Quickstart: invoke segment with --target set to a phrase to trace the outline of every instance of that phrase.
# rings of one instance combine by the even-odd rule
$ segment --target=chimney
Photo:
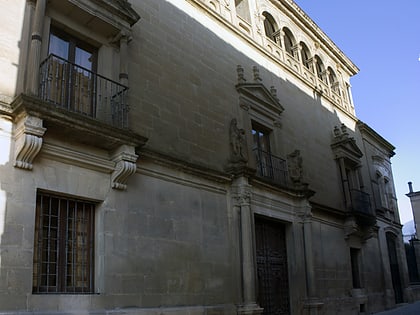
[[[408,182],[409,189],[409,193],[413,193],[413,191],[412,182],[410,182],[412,181]]]

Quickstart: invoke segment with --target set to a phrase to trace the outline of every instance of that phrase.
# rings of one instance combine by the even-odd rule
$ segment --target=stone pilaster
[[[256,282],[255,271],[254,242],[253,219],[253,213],[251,207],[251,188],[246,177],[242,176],[235,179],[233,186],[233,195],[234,207],[239,211],[240,223],[240,240],[242,272],[242,303],[238,307],[237,313],[243,315],[253,315],[262,314],[263,309],[256,304]]]
[[[304,251],[305,266],[306,268],[305,272],[306,282],[306,298],[303,304],[304,308],[304,314],[312,315],[316,315],[321,314],[321,310],[324,304],[317,296],[317,290],[315,278],[314,260],[313,253],[312,239],[313,235],[312,230],[312,213],[311,208],[309,204],[307,204],[299,215],[301,218],[303,226],[302,233],[303,233]]]
[[[119,75],[120,83],[126,86],[128,86],[128,48],[129,36],[124,33],[121,34],[120,43],[120,73]]]
[[[42,35],[43,25],[44,21],[46,4],[46,0],[37,0],[36,2],[34,18],[32,29],[31,41],[29,55],[27,74],[27,92],[32,95],[37,95],[39,86],[39,71],[41,55]]]
[[[43,122],[40,118],[28,115],[23,115],[25,116],[20,117],[16,124],[15,135],[15,159],[14,166],[21,169],[32,170],[33,166],[33,161],[41,149],[42,144],[43,140],[42,138],[46,130],[43,126]]]
[[[137,168],[136,163],[138,157],[135,153],[135,147],[127,145],[123,145],[113,152],[112,159],[115,163],[115,168],[111,176],[111,187],[115,189],[124,190],[127,188],[127,181],[129,177],[135,173]]]

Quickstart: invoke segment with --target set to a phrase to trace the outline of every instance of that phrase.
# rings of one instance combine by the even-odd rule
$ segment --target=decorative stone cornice
[[[123,145],[116,150],[112,156],[112,159],[115,163],[115,168],[111,175],[111,187],[115,189],[124,190],[127,188],[127,182],[128,178],[136,172],[136,162],[138,157],[135,153],[135,149],[133,146]]]
[[[341,51],[338,47],[319,27],[293,0],[280,0],[274,2],[277,7],[282,11],[282,7],[285,7],[293,14],[289,15],[293,20],[299,24],[301,23],[307,28],[308,28],[315,37],[315,46],[321,47],[321,42],[327,49],[327,50],[331,51],[334,55],[348,70],[351,75],[356,75],[359,71],[358,67]]]
[[[272,120],[278,120],[281,114],[284,110],[284,108],[281,104],[277,96],[277,89],[273,86],[268,88],[263,84],[258,67],[254,66],[252,69],[253,73],[253,81],[248,83],[244,75],[244,70],[242,66],[238,65],[237,68],[237,74],[238,82],[236,85],[236,89],[239,95],[240,103],[239,103],[242,109],[260,112]]]
[[[385,139],[381,136],[378,133],[365,123],[360,120],[356,124],[362,135],[365,140],[368,136],[369,137],[378,145],[384,150],[386,155],[390,158],[395,155],[395,147]]]
[[[339,127],[335,126],[333,131],[334,133],[334,137],[332,142],[331,147],[335,155],[336,159],[344,158],[352,161],[357,164],[360,164],[360,159],[363,155],[362,151],[358,147],[354,138],[349,136],[349,132],[348,134],[347,127],[343,124]]]
[[[39,118],[34,116],[28,115],[24,115],[19,117],[16,124],[15,135],[15,159],[14,166],[19,168],[28,170],[32,170],[33,166],[33,161],[41,149],[42,144],[43,140],[42,138],[46,130],[43,126],[43,121]]]

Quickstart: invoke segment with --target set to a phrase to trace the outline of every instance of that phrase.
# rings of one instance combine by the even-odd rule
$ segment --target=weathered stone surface
[[[371,312],[393,306],[394,293],[386,235],[395,235],[404,300],[410,299],[390,163],[394,148],[368,126],[357,120],[347,90],[350,78],[359,70],[293,2],[287,0],[287,6],[272,6],[272,1],[256,0],[247,23],[237,16],[234,1],[211,1],[204,0],[58,1],[33,1],[15,0],[0,5],[0,15],[3,22],[0,59],[0,314],[81,314],[178,315],[261,314],[261,260],[256,260],[256,251],[279,240],[257,244],[255,217],[274,221],[284,227],[287,263],[288,297],[291,314],[352,314],[359,311]],[[32,294],[36,201],[39,192],[95,203],[93,291],[88,294]],[[29,78],[39,76],[27,63],[28,55],[36,62],[44,60],[48,50],[48,31],[52,25],[98,48],[97,72],[111,80],[129,83],[129,129],[120,129],[98,119],[111,112],[111,99],[107,108],[102,107],[99,90],[90,104],[95,104],[98,116],[93,118],[41,100],[37,95],[28,95]],[[335,84],[328,83],[327,72],[319,73],[324,81],[297,58],[300,45],[294,45],[292,54],[265,36],[263,14],[257,7],[272,12],[280,28],[287,27],[299,40],[307,44],[310,55],[322,55],[325,66],[339,74],[340,93],[334,93]],[[358,224],[345,187],[362,189],[369,194],[376,223],[363,227]],[[30,146],[37,141],[20,141],[18,121],[27,114],[46,127],[39,153]],[[270,154],[264,160],[252,151],[257,143],[252,133],[253,128],[268,134]],[[363,288],[353,288],[350,248],[360,249],[359,274]],[[232,156],[232,121],[240,132],[243,154]],[[269,164],[287,157],[283,171],[284,185],[276,183],[270,174],[281,169]],[[388,202],[383,202],[374,183],[389,178]],[[333,146],[341,135],[351,140],[355,154],[346,152],[346,145]],[[41,42],[42,38],[41,59],[34,60],[31,41]],[[113,17],[122,24],[97,20],[98,16]],[[15,151],[24,168],[14,168]],[[42,21],[36,25],[44,32],[32,30],[33,19]],[[69,19],[62,11],[73,13],[86,12]],[[20,151],[19,141],[30,147]],[[41,12],[41,3],[47,3],[47,11]],[[135,10],[142,18],[130,28],[137,20]],[[356,187],[349,187],[350,178]]]

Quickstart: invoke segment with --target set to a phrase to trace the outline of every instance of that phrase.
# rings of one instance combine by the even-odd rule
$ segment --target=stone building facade
[[[76,0],[11,0],[1,2],[0,111],[0,313],[5,314],[210,314],[368,314],[413,299],[408,277],[390,161],[395,148],[355,115],[349,80],[359,69],[292,0]]]
[[[408,182],[409,191],[406,195],[410,200],[414,222],[415,232],[415,238],[419,239],[419,232],[418,230],[420,226],[420,191],[414,191],[412,182]]]

